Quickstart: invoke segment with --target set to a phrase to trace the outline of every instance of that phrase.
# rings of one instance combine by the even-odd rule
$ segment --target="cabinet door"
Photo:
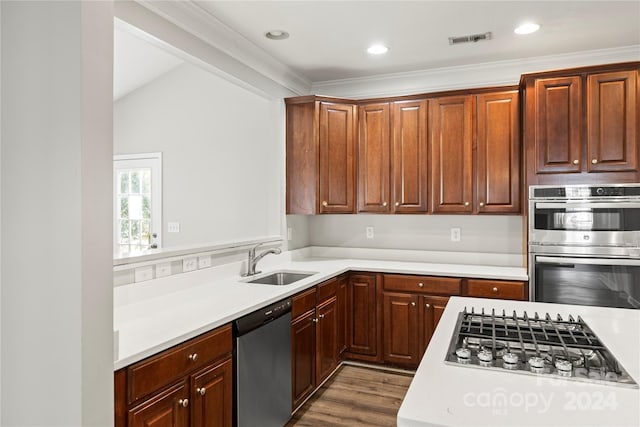
[[[431,155],[432,182],[433,188],[432,194],[433,199],[432,208],[434,213],[469,213],[473,212],[472,199],[472,168],[473,132],[472,123],[474,98],[470,96],[456,96],[435,99],[430,101]]]
[[[338,366],[339,352],[337,340],[338,326],[338,315],[336,298],[333,298],[328,301],[317,308],[316,351],[316,384],[320,384]]]
[[[338,284],[336,298],[338,320],[337,321],[338,328],[337,335],[337,343],[338,349],[340,356],[347,348],[347,335],[348,327],[347,323],[348,315],[347,277],[342,277],[338,279]]]
[[[580,75],[567,77],[539,79],[535,81],[535,95],[531,97],[527,94],[527,108],[534,108],[533,129],[534,134],[533,139],[529,138],[529,144],[533,143],[535,148],[536,164],[536,173],[568,173],[581,171],[582,151],[582,85]]]
[[[189,417],[190,405],[188,388],[185,382],[181,383],[164,391],[159,393],[146,401],[130,410],[128,416],[128,427],[185,427],[189,426]]]
[[[398,101],[393,104],[393,161],[392,165],[393,183],[393,209],[395,213],[423,213],[427,211],[428,168],[427,153],[427,100],[420,101]]]
[[[422,300],[423,316],[422,315],[423,325],[422,354],[426,351],[428,345],[447,304],[449,297],[431,296],[424,296]]]
[[[390,111],[388,103],[363,105],[359,107],[358,166],[359,171],[358,178],[358,212],[369,212],[384,213],[389,212],[390,190],[389,180],[390,176]]]
[[[318,211],[322,213],[355,213],[355,207],[355,120],[354,105],[349,105],[321,102],[320,104],[319,127],[319,197],[320,205]]]
[[[588,172],[638,171],[638,139],[637,71],[632,70],[588,75],[587,80],[587,150],[588,154],[587,165]]]
[[[350,276],[349,283],[349,316],[348,345],[348,351],[352,353],[375,356],[377,355],[377,345],[376,338],[377,334],[376,311],[376,279],[375,275],[355,274]]]
[[[384,312],[383,325],[383,335],[384,361],[390,363],[395,363],[405,365],[416,366],[419,361],[420,342],[419,323],[419,296],[410,294],[406,294],[384,293],[383,300]]]
[[[292,388],[293,410],[315,389],[315,364],[316,322],[315,311],[311,311],[292,322],[291,338],[292,342]]]
[[[233,379],[232,360],[230,358],[219,364],[210,367],[192,376],[191,386],[193,407],[192,408],[192,427],[231,427],[233,418],[232,416],[233,406]]]
[[[477,162],[476,185],[476,204],[475,209],[480,213],[516,213],[520,211],[520,173],[519,124],[518,91],[509,91],[508,92],[490,93],[477,96]]]

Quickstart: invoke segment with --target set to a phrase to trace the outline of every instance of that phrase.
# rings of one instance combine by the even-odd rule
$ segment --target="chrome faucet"
[[[258,262],[264,257],[269,254],[279,254],[282,252],[280,248],[274,248],[266,250],[256,256],[256,249],[264,243],[259,243],[250,249],[248,253],[248,260],[247,273],[243,276],[252,276],[261,273],[261,271],[256,271],[256,266]]]

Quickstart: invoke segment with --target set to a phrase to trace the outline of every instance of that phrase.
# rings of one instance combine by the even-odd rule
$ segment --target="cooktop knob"
[[[531,372],[536,373],[543,373],[544,371],[544,361],[545,360],[540,357],[534,356],[532,356],[528,361],[530,369]]]
[[[518,357],[516,354],[508,352],[509,353],[505,353],[502,357],[503,361],[503,367],[507,369],[517,369],[518,365]]]
[[[457,349],[456,350],[456,355],[459,363],[469,363],[471,356],[471,351],[467,348],[462,347]]]
[[[555,367],[558,375],[568,377],[572,376],[572,372],[573,366],[571,362],[567,360],[558,359],[555,363]]]

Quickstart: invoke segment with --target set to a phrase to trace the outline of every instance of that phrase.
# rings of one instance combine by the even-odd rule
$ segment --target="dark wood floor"
[[[295,413],[292,419],[285,427],[290,427],[357,426],[378,426],[391,427],[396,426],[396,415],[411,381],[413,375],[347,365],[343,365],[321,389]]]

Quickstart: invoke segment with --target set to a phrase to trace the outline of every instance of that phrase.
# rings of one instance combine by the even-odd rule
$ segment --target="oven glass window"
[[[640,264],[629,266],[607,265],[606,260],[601,264],[575,264],[570,262],[564,263],[560,261],[551,263],[535,262],[535,301],[569,304],[615,307],[640,309]]]
[[[617,209],[562,208],[556,208],[542,209],[536,208],[534,215],[534,225],[536,230],[574,230],[581,231],[585,230],[596,231],[640,231],[640,209],[633,208]]]

